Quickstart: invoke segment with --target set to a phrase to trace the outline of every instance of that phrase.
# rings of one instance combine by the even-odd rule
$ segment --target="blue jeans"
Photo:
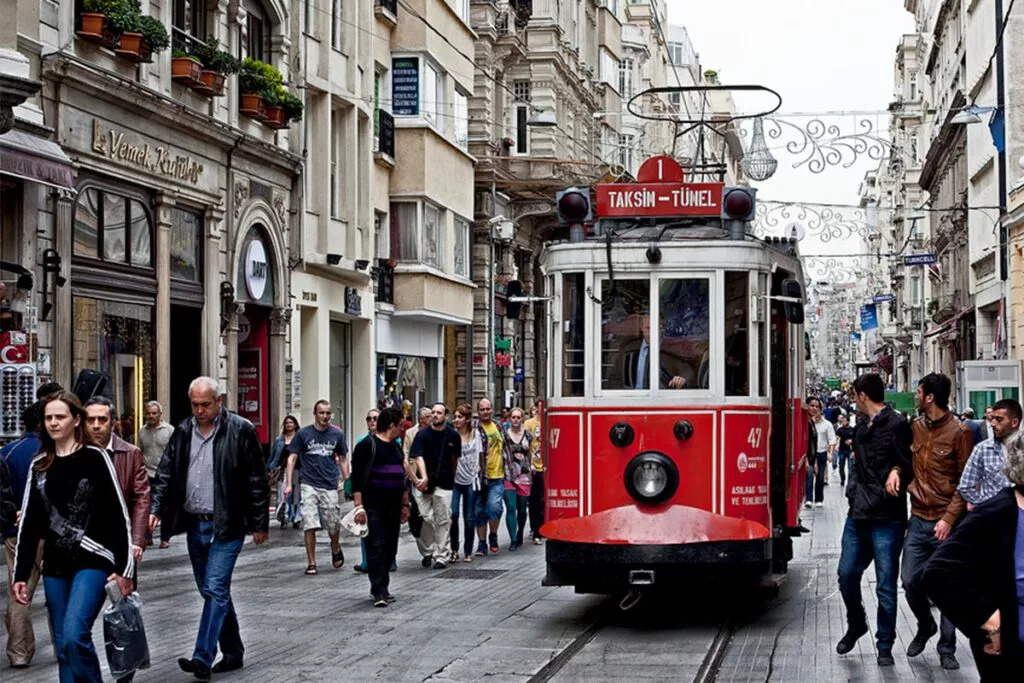
[[[43,577],[46,600],[59,668],[59,683],[102,682],[99,660],[92,639],[92,627],[103,605],[106,595],[104,589],[108,572],[96,569],[83,569],[76,572],[73,577]]]
[[[861,592],[861,580],[864,572],[873,561],[875,565],[878,604],[876,637],[878,649],[891,649],[894,640],[897,614],[897,582],[899,570],[899,561],[904,539],[905,523],[901,521],[886,522],[882,521],[854,520],[848,517],[844,527],[841,543],[841,553],[838,569],[839,588],[846,608],[848,626],[852,629],[866,628],[867,622]]]
[[[843,486],[846,482],[846,477],[847,463],[850,458],[851,452],[839,450],[837,452],[834,460],[833,469],[838,469],[840,476],[840,481]]]
[[[475,514],[477,527],[485,525],[489,521],[498,520],[502,517],[504,483],[504,479],[486,479],[487,483],[483,491],[478,492],[475,502]]]
[[[528,510],[529,496],[518,495],[514,489],[508,489],[503,493],[506,510],[506,525],[510,538],[510,543],[522,544]]]
[[[928,521],[912,515],[907,526],[902,564],[902,581],[907,602],[918,621],[918,628],[935,626],[928,599],[920,580],[922,571],[934,552],[938,549],[940,542],[934,536],[934,529],[937,521]],[[956,627],[942,614],[940,637],[937,650],[941,654],[956,654]]]
[[[236,561],[244,542],[244,537],[223,542],[214,537],[212,521],[195,520],[187,535],[187,545],[196,583],[204,602],[193,658],[211,667],[218,651],[218,642],[225,658],[235,660],[243,659],[244,650],[239,631],[239,625],[230,594],[231,578]]]
[[[827,464],[827,452],[821,452],[816,454],[815,459],[815,469],[808,469],[806,477],[805,491],[806,501],[823,502],[825,476]]]
[[[450,535],[452,552],[456,554],[459,550],[459,526],[460,508],[463,521],[464,543],[464,553],[467,557],[473,552],[474,542],[474,520],[477,492],[473,490],[473,484],[460,485],[454,484],[451,509],[452,522]]]

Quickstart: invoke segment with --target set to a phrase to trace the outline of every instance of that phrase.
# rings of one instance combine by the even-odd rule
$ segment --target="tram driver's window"
[[[651,355],[650,340],[650,280],[631,280],[603,281],[601,289],[601,362],[603,390],[642,390],[650,388]]]
[[[747,272],[725,272],[725,395],[730,396],[745,396],[749,394],[749,329],[748,325],[749,303],[749,276]]]
[[[660,281],[659,289],[660,315],[660,372],[662,388],[708,389],[711,369],[710,336],[709,281],[704,278],[687,279],[665,279]]]
[[[584,321],[585,296],[584,287],[584,275],[580,273],[565,274],[563,281],[563,303],[562,318],[563,322],[562,367],[562,396],[584,396],[584,342],[585,338]]]

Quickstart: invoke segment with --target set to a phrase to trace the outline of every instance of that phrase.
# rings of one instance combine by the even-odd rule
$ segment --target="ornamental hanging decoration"
[[[805,234],[822,242],[828,242],[856,237],[867,239],[872,231],[865,209],[848,207],[832,207],[825,205],[810,205],[764,201],[759,201],[756,207],[755,223],[753,229],[755,236],[762,238],[769,235],[776,236],[791,236],[793,223],[797,223]]]
[[[777,117],[763,117],[755,119],[751,134],[751,151],[759,134],[764,141],[765,131],[768,140],[777,141],[776,149],[781,147],[798,159],[791,166],[796,169],[806,167],[811,173],[819,174],[831,167],[851,168],[862,156],[874,161],[882,160],[893,147],[892,141],[881,136],[870,117],[855,115],[842,115],[843,120],[852,118],[852,130],[844,131],[843,127],[816,117],[795,124],[790,120],[801,116]],[[741,136],[749,132],[741,128]],[[745,159],[742,165],[746,171]]]
[[[779,163],[772,155],[765,141],[763,126],[763,117],[754,118],[750,146],[741,163],[742,169],[750,179],[757,181],[763,181],[773,177]]]

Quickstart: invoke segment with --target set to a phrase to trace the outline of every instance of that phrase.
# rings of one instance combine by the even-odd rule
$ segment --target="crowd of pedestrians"
[[[885,386],[879,374],[860,375],[849,388],[850,405],[840,397],[820,398],[813,396],[807,400],[809,418],[805,509],[820,506],[827,477],[820,476],[830,462],[837,471],[849,507],[842,533],[838,573],[839,590],[845,607],[847,630],[836,646],[838,655],[848,654],[870,629],[861,594],[863,573],[874,563],[877,604],[875,631],[877,664],[884,667],[894,665],[899,582],[916,627],[905,656],[918,657],[937,633],[940,666],[948,671],[958,669],[956,630],[967,636],[982,681],[1018,680],[1024,659],[1024,435],[1020,434],[1021,406],[1015,399],[1003,399],[986,408],[984,420],[974,420],[971,412],[960,419],[950,409],[951,379],[935,372],[920,379],[915,396],[917,415],[910,419],[887,404]]]

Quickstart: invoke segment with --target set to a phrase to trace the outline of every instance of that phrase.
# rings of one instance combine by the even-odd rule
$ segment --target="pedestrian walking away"
[[[826,483],[827,470],[837,443],[837,436],[832,423],[823,417],[821,402],[817,397],[810,397],[807,401],[808,412],[814,429],[815,449],[815,458],[809,465],[806,478],[805,507],[810,508],[813,500],[815,507],[822,507],[824,498],[824,487]]]
[[[964,467],[958,487],[958,491],[966,502],[968,510],[994,496],[1003,489],[1011,485],[1004,472],[1005,454],[1004,442],[1019,429],[1022,415],[1020,403],[1013,399],[1003,399],[994,404],[988,422],[992,436],[976,445]]]
[[[873,561],[875,568],[878,605],[876,638],[877,644],[877,662],[879,666],[894,666],[892,647],[896,635],[898,571],[907,520],[906,488],[913,476],[911,449],[913,438],[910,424],[885,403],[885,386],[879,374],[870,373],[859,376],[854,383],[857,407],[864,417],[858,417],[854,441],[855,447],[852,471],[846,490],[849,508],[842,536],[838,573],[839,588],[846,609],[847,631],[837,645],[836,652],[844,655],[852,650],[857,640],[869,630],[861,593],[861,580],[864,572]]]
[[[0,451],[0,461],[9,474],[10,497],[4,496],[0,501],[0,505],[9,502],[16,510],[23,499],[27,484],[31,475],[32,462],[42,447],[38,432],[43,402],[39,401],[24,409],[22,416],[25,431],[22,438],[10,443]],[[31,619],[30,605],[8,598],[4,615],[4,622],[7,634],[6,651],[9,665],[14,668],[23,668],[29,666],[35,654],[35,636]],[[0,533],[4,538],[4,549],[8,586],[13,583],[14,560],[18,526],[17,517],[13,515],[0,524]],[[39,540],[26,583],[28,601],[31,602],[40,577],[43,547],[43,541]]]
[[[345,436],[341,429],[331,424],[332,411],[329,401],[321,399],[314,406],[314,424],[301,428],[290,442],[288,459],[284,479],[284,494],[287,498],[292,492],[292,481],[297,461],[301,461],[300,474],[304,538],[307,560],[306,575],[317,575],[318,569],[315,555],[316,547],[316,531],[326,529],[330,541],[332,566],[337,569],[344,565],[344,555],[340,544],[341,514],[338,487],[340,480],[348,476],[347,448]]]
[[[953,624],[968,637],[982,682],[1020,680],[1024,664],[1024,440],[1016,433],[1006,441],[1005,473],[1012,486],[1003,489],[969,513],[935,552],[923,573],[922,581],[927,595]]]
[[[163,420],[163,412],[162,405],[153,399],[145,404],[145,424],[138,434],[139,448],[141,449],[151,488],[159,464],[167,445],[174,430],[173,426]],[[165,550],[169,545],[169,536],[165,535],[161,528],[161,537],[159,547]],[[152,545],[152,534],[147,532],[147,545]]]
[[[267,541],[269,518],[269,489],[264,460],[256,431],[252,423],[224,408],[219,383],[212,378],[203,376],[191,381],[188,392],[193,415],[176,427],[159,467],[151,495],[150,530],[159,523],[165,525],[170,535],[185,533],[194,578],[204,603],[192,657],[178,659],[179,668],[201,680],[208,680],[211,674],[243,668],[244,648],[230,592],[232,572],[248,532],[256,545]],[[214,666],[218,645],[224,657]]]
[[[113,466],[103,451],[87,443],[84,431],[85,412],[75,395],[63,391],[44,399],[40,454],[34,459],[22,506],[14,563],[12,598],[22,606],[30,603],[28,580],[34,568],[39,540],[43,540],[43,583],[61,681],[101,682],[100,664],[92,639],[92,626],[104,602],[106,582],[115,580],[123,596],[131,594],[135,565],[131,552],[131,523]]]
[[[377,417],[375,433],[360,441],[353,449],[352,464],[352,486],[356,512],[355,522],[368,525],[366,567],[370,583],[371,600],[375,607],[386,607],[396,599],[390,592],[390,568],[397,552],[400,525],[408,520],[410,500],[406,479],[403,453],[396,441],[402,432],[402,412],[396,408],[385,408]]]
[[[298,419],[291,415],[287,415],[282,422],[282,430],[271,446],[271,454],[267,464],[269,482],[272,488],[277,483],[276,518],[283,529],[289,524],[294,528],[298,528],[301,522],[300,463],[296,461],[296,466],[291,477],[288,481],[291,487],[291,495],[285,495],[285,485],[284,474],[289,453],[288,448],[300,427]]]
[[[911,514],[905,538],[901,575],[906,600],[917,620],[917,631],[907,650],[908,657],[916,657],[923,651],[927,642],[939,629],[934,620],[929,603],[921,582],[921,574],[928,561],[965,512],[965,503],[956,489],[964,466],[971,452],[973,439],[970,428],[957,419],[947,408],[952,383],[945,374],[932,373],[922,378],[917,387],[916,402],[918,410],[922,415],[913,422],[912,464],[914,477],[907,488],[911,504]],[[941,632],[938,647],[942,669],[953,670],[960,668],[956,656],[956,632],[952,622],[943,615],[940,620]]]
[[[854,429],[850,424],[849,418],[846,414],[839,417],[839,427],[836,431],[836,436],[838,444],[836,454],[834,466],[839,472],[841,486],[845,487],[847,476],[847,467],[852,454],[853,444]]]
[[[510,427],[507,431],[510,455],[509,475],[503,483],[504,489],[503,493],[506,510],[506,525],[510,538],[509,551],[515,551],[522,545],[528,509],[532,479],[531,463],[532,459],[532,437],[523,427],[524,411],[517,407],[510,411]]]
[[[486,450],[485,465],[481,473],[482,481],[481,490],[476,502],[476,519],[479,542],[476,556],[486,556],[489,552],[496,555],[499,551],[497,531],[501,517],[504,487],[504,481],[508,478],[510,470],[510,447],[506,431],[499,423],[493,420],[493,406],[489,399],[483,398],[478,403],[478,419],[477,430]]]
[[[476,499],[481,489],[481,472],[484,466],[484,451],[479,433],[472,425],[472,406],[466,402],[456,407],[454,423],[460,438],[461,453],[455,473],[451,510],[451,541],[452,561],[458,560],[459,544],[459,528],[458,521],[461,513],[463,521],[464,562],[472,562],[473,557],[476,504]]]
[[[449,545],[451,522],[451,503],[453,495],[454,475],[462,450],[461,440],[458,433],[447,423],[447,407],[442,402],[435,402],[431,407],[429,427],[420,429],[415,436],[410,452],[411,468],[416,474],[412,481],[413,487],[412,493],[423,519],[420,540],[429,553],[434,568],[445,568],[450,560]]]
[[[531,417],[524,422],[523,427],[531,436],[531,458],[532,480],[530,491],[529,508],[529,516],[532,542],[536,545],[542,545],[542,535],[540,530],[544,522],[544,508],[545,504],[544,491],[544,465],[542,449],[542,441],[540,413],[542,406],[541,402],[537,400],[531,408]]]

